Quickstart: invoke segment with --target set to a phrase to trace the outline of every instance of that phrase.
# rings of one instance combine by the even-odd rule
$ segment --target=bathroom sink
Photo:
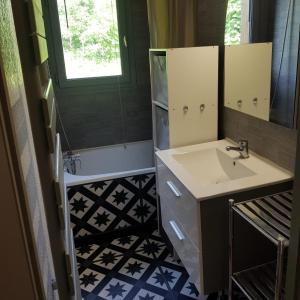
[[[240,163],[239,159],[234,159],[227,154],[223,152],[217,148],[213,148],[204,150],[188,152],[180,154],[174,154],[173,157],[175,161],[179,164],[193,177],[204,185],[214,184],[218,184],[245,177],[254,176],[256,173],[252,171],[248,168]]]
[[[239,158],[239,153],[232,151],[226,152],[226,146],[236,146],[229,139],[222,140],[195,145],[159,151],[156,152],[157,157],[162,161],[183,184],[195,198],[200,200],[216,196],[223,195],[282,182],[292,180],[293,174],[270,161],[250,151],[250,158],[243,159]]]

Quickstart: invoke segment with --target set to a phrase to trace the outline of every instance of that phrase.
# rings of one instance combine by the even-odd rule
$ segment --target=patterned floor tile
[[[139,176],[135,176],[131,177],[127,177],[126,179],[129,183],[133,185],[137,188],[139,189],[140,187],[140,180]]]
[[[174,258],[174,256],[172,256],[169,252],[167,256],[164,260],[164,261],[169,263],[172,264],[179,266],[183,266],[182,265],[181,261],[177,258]]]
[[[111,270],[117,263],[121,260],[123,253],[113,250],[109,249],[105,249],[98,255],[94,258],[93,263],[94,264],[103,268]]]
[[[166,249],[166,245],[163,243],[162,242],[151,239],[145,239],[142,243],[136,250],[139,254],[148,257],[153,258],[157,257]]]
[[[169,286],[169,288],[173,289],[176,284],[181,277],[183,273],[176,270],[162,266],[161,267],[160,272],[161,272],[165,280]]]
[[[83,229],[81,229],[77,232],[76,237],[82,237],[87,236],[91,233],[90,232],[82,228]],[[73,223],[72,224],[72,228],[73,226],[72,230],[76,225]]]
[[[77,248],[76,251],[76,256],[81,258],[84,259],[89,259],[90,256],[98,249],[99,249],[99,245],[93,244],[88,244]]]
[[[164,297],[151,292],[143,289],[141,289],[138,293],[133,299],[134,300],[161,300],[165,299]]]
[[[143,222],[145,222],[146,223],[153,215],[156,219],[157,211],[156,206],[153,205],[145,199],[143,199],[143,208],[144,212],[143,217]]]
[[[130,226],[130,224],[124,220],[122,220],[116,225],[116,229],[120,229],[125,228]]]
[[[164,289],[168,291],[168,281],[170,281],[174,278],[168,276],[170,275],[171,274],[163,274],[159,268],[157,267],[147,281],[148,284]],[[166,276],[164,275],[168,275]]]
[[[89,246],[82,246],[76,249],[77,256],[79,264],[79,270],[82,293],[83,300],[191,300],[223,300],[227,299],[226,294],[221,292],[212,294],[208,296],[200,295],[198,291],[181,262],[176,258],[172,257],[158,232],[156,231],[150,233],[142,233],[116,239],[100,244],[93,244]],[[235,299],[245,300],[240,293],[235,292]]]
[[[121,280],[113,278],[99,293],[98,296],[102,297],[103,299],[112,300],[123,300],[133,287],[134,286],[130,284]]]
[[[190,298],[197,300],[206,300],[207,298],[207,296],[202,295],[202,297],[199,293],[195,285],[188,279],[183,287],[180,292],[181,295],[184,295]]]
[[[94,288],[95,289],[105,276],[105,275],[95,271],[88,268],[81,273],[79,279],[80,279],[81,289],[88,292],[93,292]]]
[[[139,238],[138,236],[130,235],[132,236],[127,236],[118,238],[112,241],[111,244],[126,250],[130,249]]]
[[[85,185],[83,186],[87,189],[93,193],[98,196],[101,196],[110,184],[113,181],[100,181],[102,182],[97,182]]]
[[[74,194],[74,196],[69,200],[70,206],[70,213],[74,215],[78,218],[82,218],[85,214],[91,207],[94,203],[94,201],[93,201],[83,194],[79,192],[78,192]]]
[[[134,258],[130,257],[128,260],[118,272],[125,275],[133,278],[139,280],[146,271],[150,265],[150,264],[144,261]]]
[[[155,174],[151,173],[153,174],[148,174],[140,175],[140,177],[141,187],[144,188],[151,180],[155,180]]]
[[[156,220],[156,213],[155,176],[153,172],[152,174],[139,175],[131,177],[117,178],[110,180],[84,184],[68,188],[68,194],[73,232],[76,238],[88,235],[92,235],[104,232],[146,223],[151,223]]]
[[[91,217],[88,221],[87,223],[99,230],[100,232],[104,232],[113,221],[116,217],[117,216],[113,214],[108,210],[103,207],[99,207]]]
[[[133,207],[128,211],[128,216],[129,216],[133,219],[140,223],[144,222],[143,221],[144,216],[147,216],[150,212],[149,207],[145,205],[139,200],[139,201],[135,203]]]
[[[148,190],[147,194],[148,193],[151,197],[156,198],[156,186],[154,185]]]
[[[107,198],[106,201],[108,202],[117,208],[121,210],[127,205],[134,196],[134,194],[130,191],[121,185],[119,184]]]
[[[159,233],[158,229],[156,229],[151,233],[152,235],[152,236],[160,239],[161,238]]]

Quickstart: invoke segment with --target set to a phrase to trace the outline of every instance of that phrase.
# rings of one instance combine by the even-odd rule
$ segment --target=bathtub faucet
[[[75,175],[77,172],[77,164],[79,164],[79,168],[81,169],[81,160],[80,155],[79,153],[75,153],[75,154],[71,151],[69,151],[64,158],[64,169],[69,173]]]

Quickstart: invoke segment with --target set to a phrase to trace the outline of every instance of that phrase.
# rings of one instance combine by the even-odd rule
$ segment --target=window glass
[[[250,26],[250,0],[229,0],[228,3],[225,32],[225,45],[231,45],[243,43],[249,43],[250,37],[250,30],[249,32]]]
[[[120,51],[118,22],[117,13],[116,0],[57,0],[58,5],[61,35],[66,74],[67,79],[73,79],[122,75],[121,56]]]
[[[227,13],[226,17],[225,36],[225,44],[228,45],[240,44],[241,40],[241,26],[242,4],[242,0],[229,0],[228,3]]]

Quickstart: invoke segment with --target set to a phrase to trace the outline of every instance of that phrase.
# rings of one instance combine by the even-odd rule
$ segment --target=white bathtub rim
[[[140,141],[128,142],[110,145],[106,145],[97,147],[85,148],[74,149],[70,152],[73,152],[74,154],[82,152],[87,152],[97,150],[107,149],[111,149],[123,147],[128,147],[132,145],[147,144],[152,144],[153,146],[153,140],[144,140]],[[69,151],[68,150],[63,152],[64,155],[67,155]]]
[[[68,187],[84,184],[92,183],[100,181],[111,180],[116,178],[129,177],[144,174],[151,173],[155,173],[155,167],[148,167],[150,168],[146,168],[140,169],[127,171],[108,173],[103,174],[86,176],[80,175],[73,175],[69,173],[65,172],[64,176],[65,184]]]

